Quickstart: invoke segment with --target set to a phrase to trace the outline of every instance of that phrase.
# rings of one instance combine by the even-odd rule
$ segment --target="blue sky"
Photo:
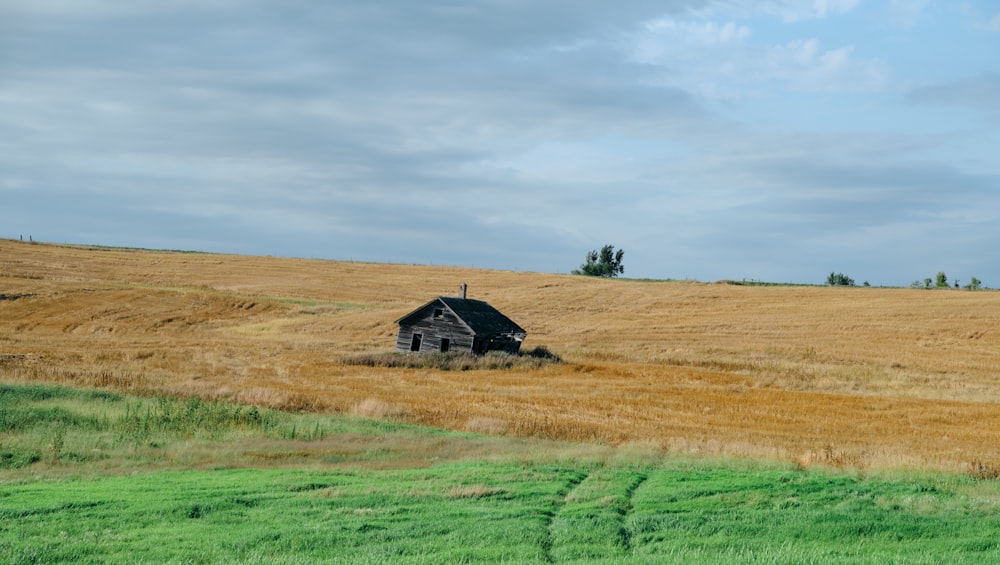
[[[625,250],[625,277],[823,282],[832,270],[875,285],[904,285],[942,271],[965,284],[973,276],[1000,288],[1000,4],[993,2],[818,0],[805,1],[403,0],[167,0],[151,3],[111,0],[0,0],[0,237],[63,242],[567,273],[607,242]]]

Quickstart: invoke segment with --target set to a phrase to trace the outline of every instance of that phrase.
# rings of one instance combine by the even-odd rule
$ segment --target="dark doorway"
[[[419,352],[421,347],[422,338],[422,334],[413,334],[410,349],[411,352]]]
[[[450,339],[446,338],[442,338],[441,340],[440,351],[442,352],[446,352],[449,350],[450,344]]]

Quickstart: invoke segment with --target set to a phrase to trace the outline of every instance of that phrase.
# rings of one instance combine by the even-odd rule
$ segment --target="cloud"
[[[750,28],[730,22],[721,25],[714,22],[679,21],[671,18],[662,18],[645,23],[645,27],[652,35],[665,34],[678,38],[687,45],[710,46],[741,42],[750,36]],[[649,58],[656,58],[656,54],[650,54]]]
[[[786,81],[798,88],[809,90],[838,91],[880,90],[888,83],[888,66],[878,59],[860,60],[854,56],[855,47],[845,46],[824,51],[817,39],[795,41],[768,48],[763,55],[768,67],[764,75]]]
[[[1000,121],[1000,107],[996,104],[1000,97],[1000,74],[985,74],[980,76],[963,78],[952,82],[921,87],[910,91],[907,95],[907,100],[914,104],[958,107],[972,110],[994,122]]]
[[[984,8],[977,3],[967,2],[960,2],[958,8],[965,17],[972,28],[976,30],[996,33],[1000,32],[1000,12],[994,13],[991,10],[996,8]]]
[[[983,243],[999,236],[1000,178],[971,176],[948,167],[901,163],[888,165],[848,163],[833,165],[821,157],[805,158],[794,157],[749,161],[731,191],[744,196],[725,194],[713,195],[732,205],[704,211],[690,220],[702,226],[698,232],[681,229],[683,246],[697,253],[668,252],[675,256],[660,260],[667,264],[676,263],[714,279],[747,277],[820,282],[829,270],[841,270],[861,279],[871,278],[874,284],[904,284],[916,277],[942,269],[983,277],[998,254]],[[957,247],[981,249],[976,257],[954,251]],[[726,265],[713,264],[717,257],[727,257]],[[722,165],[721,170],[732,171],[740,168]]]
[[[890,0],[889,5],[890,18],[898,25],[906,27],[910,27],[916,24],[921,18],[928,5],[930,4],[930,0]]]
[[[981,236],[963,235],[970,250],[992,242],[997,170],[989,158],[969,166],[969,134],[927,120],[928,106],[973,108],[988,114],[997,98],[993,74],[963,80],[928,79],[900,105],[892,90],[891,54],[878,42],[845,40],[859,2],[803,2],[531,0],[413,2],[382,0],[251,2],[174,0],[149,5],[97,0],[38,0],[5,7],[0,29],[0,180],[9,230],[51,240],[386,261],[440,263],[565,272],[579,265],[585,251],[610,242],[627,251],[629,275],[721,278],[756,275],[793,281],[846,268],[825,261],[880,247],[902,257],[921,226],[954,233],[961,226],[981,227]]]
[[[787,88],[814,91],[870,91],[883,89],[890,78],[887,64],[877,58],[858,58],[852,45],[825,50],[816,38],[796,40],[781,44],[752,43],[752,28],[732,22],[721,23],[661,18],[647,23],[630,36],[623,44],[627,55],[638,63],[664,68],[660,81],[696,92],[708,98],[740,98],[756,92],[762,83],[777,82]]]
[[[711,19],[716,17],[720,14],[730,14],[745,17],[761,14],[779,19],[785,23],[795,23],[813,20],[820,20],[853,12],[860,4],[860,0],[766,0],[756,2],[742,1],[709,3],[703,7],[690,9],[689,12],[697,17]]]
[[[982,29],[992,32],[996,33],[1000,33],[1000,13],[997,13],[982,25]]]
[[[851,12],[859,5],[860,0],[814,0],[810,2],[777,2],[773,3],[774,8],[786,22],[793,22],[808,19],[819,19]]]

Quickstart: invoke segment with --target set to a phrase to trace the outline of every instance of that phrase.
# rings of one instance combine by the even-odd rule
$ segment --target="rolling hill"
[[[948,470],[1000,463],[1000,379],[1000,293],[984,291],[754,286],[600,279],[567,275],[38,244],[0,239],[0,380],[11,383],[41,382],[105,388],[136,394],[164,393],[303,410],[364,414],[451,429],[613,444],[637,444],[676,452],[770,459],[859,468],[921,467]],[[529,332],[525,347],[543,345],[562,357],[563,363],[530,370],[451,371],[357,367],[341,362],[346,356],[393,350],[396,319],[435,296],[452,294],[462,282],[469,284],[469,296],[490,302]]]

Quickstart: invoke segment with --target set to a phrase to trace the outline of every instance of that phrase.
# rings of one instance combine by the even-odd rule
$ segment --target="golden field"
[[[609,280],[575,276],[453,268],[61,246],[0,240],[0,380],[7,382],[53,382],[146,394],[193,395],[287,408],[360,414],[454,429],[613,444],[630,444],[686,453],[774,459],[860,468],[1000,469],[1000,292],[980,291],[805,287],[754,287],[719,284]],[[544,345],[565,360],[537,370],[449,372],[433,370],[370,368],[342,364],[345,355],[393,350],[397,319],[436,296],[453,294],[461,282],[469,283],[469,296],[490,302],[528,331],[525,348]]]

